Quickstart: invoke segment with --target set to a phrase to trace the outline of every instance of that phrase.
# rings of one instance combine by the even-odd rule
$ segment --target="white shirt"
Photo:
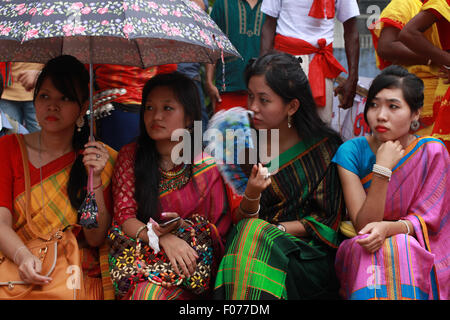
[[[277,19],[276,33],[286,36],[304,40],[317,47],[317,40],[321,38],[326,38],[327,45],[333,42],[334,37],[334,19],[318,19],[308,16],[310,10],[314,0],[263,0],[261,11],[266,14]],[[360,14],[359,8],[356,0],[335,0],[335,17],[342,23]]]

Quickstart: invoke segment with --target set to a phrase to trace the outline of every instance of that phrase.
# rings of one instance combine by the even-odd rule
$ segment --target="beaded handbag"
[[[197,266],[194,274],[187,278],[180,277],[172,268],[172,266],[163,249],[157,254],[146,244],[139,240],[138,241],[124,234],[120,227],[114,223],[108,234],[108,239],[110,243],[109,262],[110,275],[115,289],[116,296],[120,298],[127,294],[138,283],[144,281],[149,281],[157,285],[181,286],[197,295],[201,295],[209,290],[211,279],[211,273],[214,257],[213,241],[211,236],[212,226],[207,219],[199,215],[194,215],[190,218],[184,220],[191,225],[187,228],[180,228],[173,232],[176,235],[191,245],[196,251],[199,257],[197,261]]]

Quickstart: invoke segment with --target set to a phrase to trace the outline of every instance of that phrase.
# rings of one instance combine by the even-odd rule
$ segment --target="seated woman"
[[[104,299],[99,260],[99,247],[103,244],[111,219],[109,207],[112,203],[110,188],[110,179],[112,175],[115,152],[98,142],[88,142],[89,128],[84,118],[89,102],[89,75],[83,64],[73,57],[65,55],[50,60],[43,69],[37,80],[34,96],[34,103],[41,130],[27,135],[13,135],[5,136],[0,139],[0,148],[2,156],[2,165],[0,169],[0,249],[4,255],[17,264],[21,280],[28,284],[34,285],[29,293],[20,297],[27,299]],[[89,167],[93,167],[93,183],[98,209],[98,228],[90,229],[79,227],[77,212],[86,196],[87,172]],[[43,274],[41,256],[33,255],[26,245],[28,241],[38,237],[46,239],[62,237],[58,244],[56,267],[52,273],[47,276]],[[76,278],[81,269],[82,278],[71,287],[66,284],[71,273]],[[31,201],[27,202],[27,188],[25,183],[27,175],[30,177]],[[22,284],[5,290],[10,297],[14,297]],[[70,270],[62,266],[73,265]],[[21,159],[25,159],[25,169]]]
[[[422,80],[399,66],[390,66],[375,78],[369,90],[364,113],[366,121],[373,132],[372,136],[360,137],[347,141],[340,147],[333,160],[337,163],[349,217],[358,235],[342,242],[339,248],[336,259],[336,271],[341,284],[340,295],[346,299],[448,299],[450,290],[449,247],[450,225],[445,217],[448,213],[450,200],[448,190],[450,186],[448,175],[450,160],[447,150],[440,140],[430,137],[419,137],[409,132],[419,118],[424,96]]]
[[[201,108],[198,93],[194,82],[178,72],[168,74],[160,74],[149,80],[143,88],[140,128],[141,132],[137,141],[124,146],[119,152],[113,178],[114,219],[126,235],[132,238],[139,238],[145,242],[150,242],[145,228],[150,219],[160,221],[179,216],[185,219],[197,214],[204,216],[210,223],[214,224],[219,234],[218,242],[223,245],[227,233],[231,224],[231,213],[233,209],[229,202],[233,193],[228,192],[212,157],[202,154],[194,154],[193,144],[189,145],[192,157],[178,165],[173,162],[177,159],[176,147],[180,142],[170,140],[174,130],[192,129],[194,121],[201,121]],[[187,242],[168,232],[183,225],[182,218],[181,223],[174,223],[163,229],[154,224],[152,228],[159,238],[159,244],[164,250],[174,269],[178,274],[188,278],[194,272],[197,264],[197,253]],[[135,285],[123,298],[137,300],[194,299],[199,297],[181,287],[177,286],[164,287],[154,284],[147,279]],[[223,253],[215,251],[217,262]],[[195,141],[192,136],[191,143]]]
[[[244,196],[237,211],[239,223],[232,230],[225,255],[220,265],[215,287],[215,299],[316,299],[337,298],[337,283],[334,270],[334,259],[338,243],[338,229],[344,203],[336,166],[331,159],[341,143],[339,136],[325,125],[318,116],[307,78],[300,66],[299,60],[286,53],[269,53],[248,64],[245,75],[249,95],[248,108],[254,112],[253,125],[255,129],[279,130],[279,146],[273,146],[270,138],[266,150],[279,149],[279,156],[264,165],[254,165],[248,181]],[[270,175],[265,174],[266,170],[271,170]],[[275,162],[279,165],[278,172],[276,168]]]

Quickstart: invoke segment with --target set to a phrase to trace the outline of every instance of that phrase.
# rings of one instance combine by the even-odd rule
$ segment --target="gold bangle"
[[[135,239],[138,240],[139,235],[142,231],[143,230],[147,228],[147,225],[142,225],[144,226],[141,226],[138,230],[136,234]]]

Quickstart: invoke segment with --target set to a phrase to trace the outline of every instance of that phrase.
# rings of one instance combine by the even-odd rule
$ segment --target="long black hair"
[[[294,99],[298,99],[300,106],[293,116],[293,124],[300,138],[304,140],[314,137],[334,137],[341,141],[338,133],[326,126],[317,113],[317,109],[307,77],[300,65],[300,61],[290,54],[278,52],[270,52],[256,59],[251,59],[248,64],[245,70],[244,75],[247,86],[251,77],[261,75],[265,75],[265,80],[268,85],[275,93],[281,97],[286,104],[290,102]]]
[[[367,112],[371,105],[372,101],[379,92],[384,89],[392,89],[396,88],[401,89],[403,96],[409,107],[412,113],[418,111],[423,106],[424,100],[424,84],[422,80],[402,67],[397,65],[392,65],[382,70],[380,74],[375,77],[369,89],[364,111],[364,118],[367,124]]]
[[[149,80],[144,86],[142,96],[142,106],[140,116],[140,134],[137,140],[137,145],[135,162],[134,166],[135,172],[135,198],[138,205],[137,219],[147,224],[150,217],[155,218],[159,210],[159,186],[161,179],[159,168],[160,155],[157,150],[155,141],[147,134],[144,120],[145,104],[148,96],[154,88],[164,86],[172,89],[178,102],[184,107],[184,115],[193,122],[201,120],[201,109],[200,98],[195,83],[189,78],[178,72],[174,72],[169,74],[160,74]],[[191,136],[191,162],[186,170],[190,170],[195,156],[193,153],[194,149],[193,144],[195,140]]]
[[[74,57],[69,55],[62,55],[48,61],[42,70],[36,82],[33,101],[35,101],[39,91],[45,79],[49,78],[56,89],[71,101],[76,101],[81,110],[84,104],[89,98],[89,74],[84,65]],[[89,138],[89,128],[87,118],[88,117],[84,116],[84,125],[79,133],[75,125],[72,143],[73,148],[77,156],[70,172],[67,190],[70,202],[73,208],[78,210],[82,203],[86,195],[87,173],[82,161],[83,156],[79,151],[83,149]]]

